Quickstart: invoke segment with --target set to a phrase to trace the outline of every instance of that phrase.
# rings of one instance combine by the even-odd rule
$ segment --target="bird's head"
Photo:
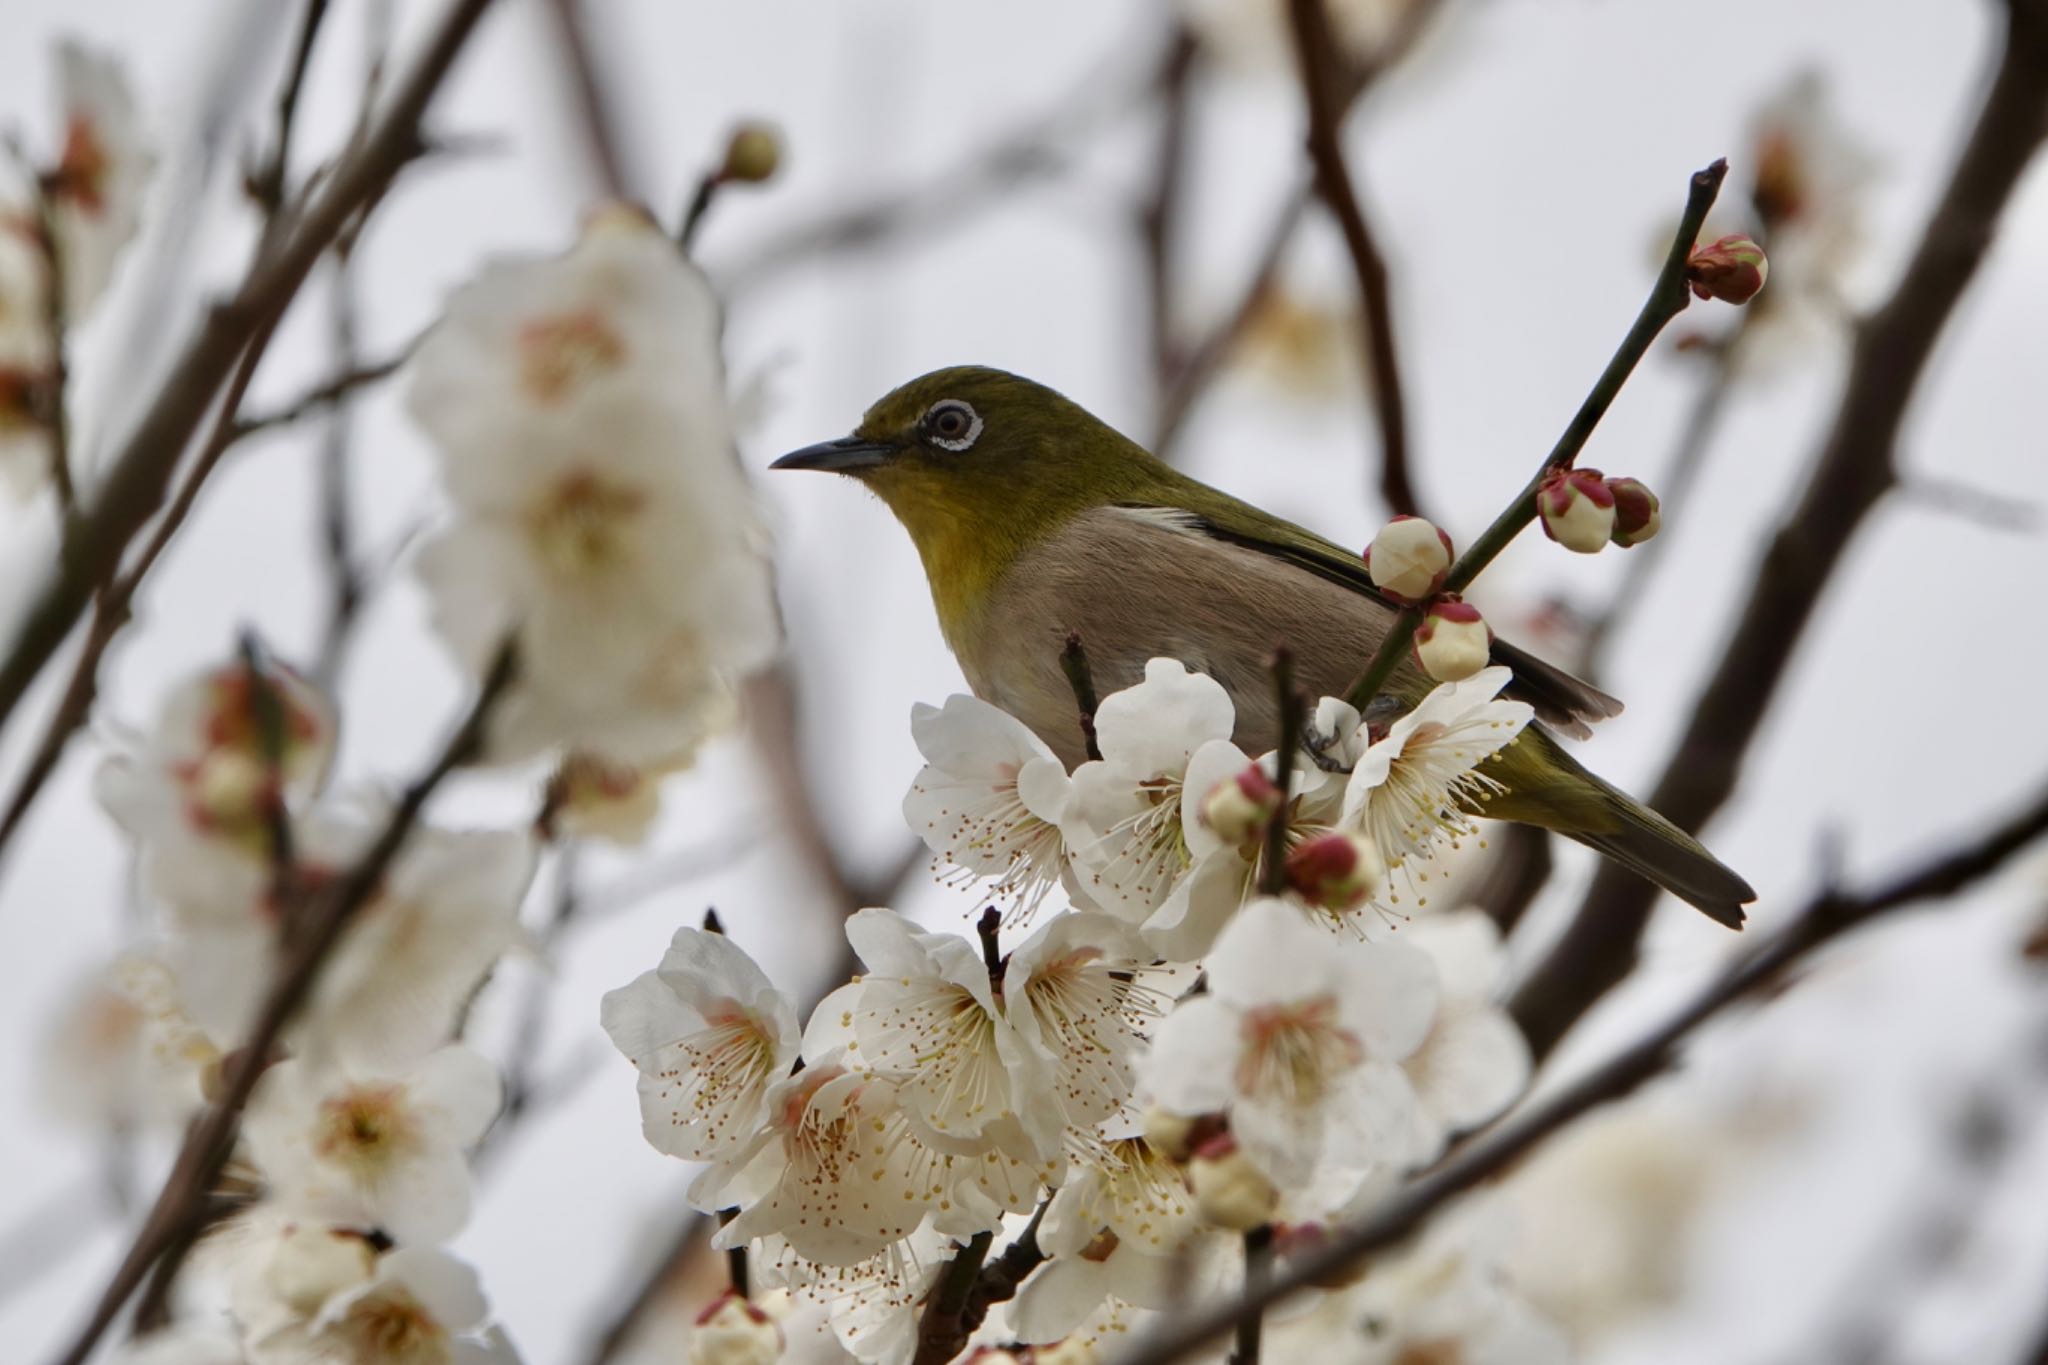
[[[874,403],[851,435],[798,450],[775,461],[772,468],[828,470],[858,479],[891,507],[922,547],[952,526],[984,533],[995,526],[1023,527],[1054,522],[1071,512],[1113,500],[1153,463],[1142,449],[1052,389],[1000,370],[969,366],[934,371],[901,386]]]

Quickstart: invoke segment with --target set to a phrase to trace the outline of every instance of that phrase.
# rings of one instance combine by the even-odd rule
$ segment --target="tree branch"
[[[1164,1365],[1225,1334],[1242,1320],[1310,1285],[1327,1282],[1371,1254],[1414,1235],[1443,1203],[1503,1172],[1560,1129],[1591,1110],[1625,1096],[1675,1063],[1680,1045],[1695,1030],[1728,1007],[1780,979],[1786,969],[1831,939],[1910,904],[1960,893],[2000,869],[2017,852],[2048,835],[2048,790],[1975,842],[1861,896],[1826,891],[1788,925],[1735,962],[1682,1009],[1633,1044],[1545,1099],[1469,1141],[1444,1161],[1391,1195],[1363,1220],[1340,1233],[1324,1248],[1290,1263],[1285,1273],[1239,1298],[1186,1316],[1143,1340],[1121,1365]]]
[[[1338,222],[1356,276],[1367,341],[1364,386],[1381,434],[1380,492],[1390,514],[1421,514],[1422,506],[1411,481],[1406,406],[1391,308],[1388,272],[1346,161],[1341,141],[1343,58],[1333,37],[1324,0],[1289,0],[1290,27],[1308,114],[1307,146],[1314,168],[1316,190]]]
[[[1685,273],[1687,260],[1728,169],[1725,160],[1718,160],[1690,177],[1687,204],[1663,265],[1633,325],[1548,455],[1519,493],[1455,562],[1443,585],[1445,592],[1460,593],[1536,518],[1537,494],[1544,478],[1553,471],[1570,467],[1638,364],[1665,325],[1687,306],[1690,297]],[[1424,613],[1417,607],[1402,608],[1360,676],[1347,691],[1346,700],[1363,712],[1386,682],[1410,646]]]
[[[451,771],[478,751],[493,710],[516,676],[516,655],[509,643],[499,651],[462,723],[427,769],[407,787],[372,844],[346,872],[285,918],[280,934],[281,961],[248,1034],[227,1065],[219,1099],[196,1120],[152,1208],[77,1339],[59,1359],[65,1365],[84,1365],[98,1342],[159,1257],[178,1244],[192,1222],[203,1214],[207,1199],[232,1150],[242,1110],[284,1030],[312,990],[321,969],[360,909],[376,895],[386,872],[415,827],[427,801]]]
[[[352,219],[379,196],[420,146],[419,122],[427,106],[491,0],[452,0],[412,71],[394,91],[380,120],[326,178],[275,245],[262,250],[234,295],[213,307],[112,461],[98,496],[83,514],[55,575],[39,592],[0,667],[0,723],[4,724],[82,615],[95,590],[114,574],[125,550],[142,525],[159,507],[180,456],[241,358],[281,317],[316,261]]]
[[[2002,211],[2048,129],[2048,0],[2009,0],[2010,26],[1995,78],[1957,165],[1894,294],[1859,330],[1842,397],[1803,494],[1773,537],[1718,664],[1690,712],[1690,721],[1648,803],[1688,833],[1700,830],[1734,792],[1747,754],[1824,591],[1869,513],[1894,485],[1899,429],[1937,338],[1981,263]],[[1659,891],[1633,874],[1610,863],[1600,868],[1566,934],[1516,995],[1512,1010],[1540,1059],[1599,998],[1628,975]]]

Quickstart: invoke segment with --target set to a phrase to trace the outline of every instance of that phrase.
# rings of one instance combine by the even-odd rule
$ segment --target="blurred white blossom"
[[[507,760],[563,745],[627,764],[655,754],[684,756],[733,718],[732,683],[771,657],[780,636],[758,518],[737,459],[718,343],[719,311],[708,284],[655,225],[636,211],[614,206],[599,210],[565,256],[500,260],[458,291],[417,356],[408,405],[435,443],[457,520],[421,551],[419,564],[441,633],[472,668],[481,669],[509,635],[518,640],[521,675],[492,728],[494,751]]]
[[[495,1065],[471,1048],[451,1044],[400,1073],[287,1059],[266,1070],[251,1096],[242,1129],[253,1160],[266,1179],[268,1197],[280,1207],[320,1221],[384,1230],[401,1242],[441,1243],[459,1231],[469,1217],[470,1183],[466,1155],[498,1113],[503,1087]]]
[[[98,303],[112,277],[117,258],[136,233],[154,161],[145,136],[142,116],[120,61],[111,53],[67,38],[56,46],[57,82],[64,131],[62,148],[48,179],[48,191],[64,276],[64,306],[71,317],[84,317]]]

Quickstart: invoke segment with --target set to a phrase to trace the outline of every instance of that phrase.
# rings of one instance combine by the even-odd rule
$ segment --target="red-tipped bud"
[[[1686,275],[1694,293],[1702,299],[1716,299],[1738,305],[1746,303],[1764,287],[1768,274],[1768,260],[1762,247],[1752,239],[1743,235],[1723,236],[1708,247],[1696,249],[1687,264]]]
[[[1280,1193],[1271,1180],[1245,1157],[1234,1138],[1227,1133],[1212,1139],[1195,1151],[1187,1171],[1198,1214],[1210,1225],[1238,1232],[1248,1232],[1270,1222],[1280,1203]]]
[[[1433,603],[1416,631],[1414,651],[1418,663],[1430,677],[1439,682],[1456,682],[1472,676],[1488,665],[1493,635],[1477,609],[1461,600],[1449,599]]]
[[[1614,499],[1614,525],[1609,537],[1615,545],[1627,547],[1649,540],[1656,535],[1661,526],[1660,504],[1656,496],[1647,486],[1632,478],[1610,478],[1605,482]]]
[[[730,1290],[699,1313],[688,1343],[689,1365],[771,1365],[783,1356],[784,1342],[779,1327],[761,1307]]]
[[[1537,494],[1538,508],[1547,537],[1575,552],[1593,554],[1607,545],[1615,523],[1615,496],[1597,470],[1579,469],[1557,469],[1546,477]]]
[[[781,155],[781,136],[772,126],[762,123],[744,123],[734,128],[718,178],[729,182],[758,183],[767,181],[777,173]]]
[[[1364,560],[1373,583],[1394,601],[1411,604],[1427,599],[1440,589],[1453,560],[1452,542],[1446,533],[1423,518],[1405,515],[1396,517],[1381,528],[1365,551]]]
[[[1202,823],[1228,844],[1238,845],[1259,836],[1282,804],[1282,794],[1259,764],[1252,763],[1231,778],[1218,782],[1204,798],[1199,812]]]
[[[1385,871],[1374,843],[1362,835],[1346,832],[1331,832],[1300,843],[1288,854],[1285,868],[1288,886],[1312,906],[1340,913],[1349,911],[1365,901],[1379,885]]]

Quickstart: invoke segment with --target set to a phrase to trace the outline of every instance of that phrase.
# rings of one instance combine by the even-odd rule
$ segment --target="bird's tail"
[[[1532,725],[1506,754],[1509,770],[1501,774],[1511,790],[1485,808],[1484,814],[1537,825],[1574,839],[1640,875],[1730,928],[1741,928],[1746,917],[1742,906],[1756,898],[1752,887],[1693,838],[1658,813],[1582,768],[1544,731]]]

